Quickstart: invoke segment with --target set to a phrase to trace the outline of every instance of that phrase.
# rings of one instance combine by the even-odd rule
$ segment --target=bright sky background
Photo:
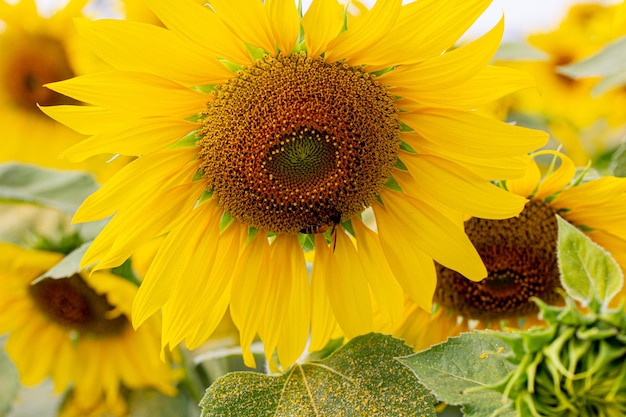
[[[621,0],[494,0],[486,12],[466,35],[467,38],[475,38],[484,33],[498,22],[503,12],[505,16],[505,28],[504,41],[522,40],[526,33],[535,32],[552,28],[562,19],[571,5],[578,3],[589,3],[612,4],[619,3]],[[66,3],[68,0],[35,0],[46,9],[53,8],[60,3]],[[361,0],[367,4],[373,4],[375,0]],[[103,5],[107,0],[98,0]],[[306,4],[312,0],[302,0]],[[17,0],[7,0],[13,2]]]
[[[550,29],[557,26],[559,21],[565,16],[569,7],[574,4],[587,3],[597,3],[606,5],[619,3],[621,1],[609,0],[590,0],[586,1],[576,0],[493,0],[492,4],[485,13],[468,33],[467,37],[475,37],[483,33],[498,22],[503,12],[505,16],[505,32],[504,41],[523,40],[525,34]]]

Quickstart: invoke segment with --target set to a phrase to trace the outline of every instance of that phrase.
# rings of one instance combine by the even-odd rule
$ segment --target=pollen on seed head
[[[479,282],[473,282],[454,271],[437,264],[438,281],[435,296],[435,302],[469,319],[492,320],[521,317],[537,313],[537,305],[529,299],[535,296],[549,303],[559,299],[556,289],[561,287],[556,253],[558,228],[554,210],[546,203],[540,200],[530,200],[519,217],[503,220],[492,220],[473,218],[465,222],[466,233],[478,251],[488,271],[488,277]]]
[[[237,220],[260,229],[280,233],[294,233],[310,227],[335,224],[337,218],[346,219],[368,207],[391,174],[399,147],[400,125],[394,99],[371,75],[359,68],[337,63],[327,63],[321,58],[310,58],[302,53],[265,58],[237,73],[236,77],[218,87],[204,114],[198,153],[201,169],[207,182],[207,189],[212,190],[224,210]]]

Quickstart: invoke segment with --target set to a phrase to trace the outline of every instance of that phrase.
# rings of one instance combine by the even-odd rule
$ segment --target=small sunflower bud
[[[565,307],[555,307],[536,300],[548,327],[532,329],[524,333],[497,334],[512,347],[512,356],[508,359],[518,367],[497,389],[512,399],[520,416],[531,416],[535,417],[552,416],[572,417],[619,416],[626,415],[626,315],[622,308],[608,311],[594,311],[584,314],[577,309],[573,301],[569,298]]]

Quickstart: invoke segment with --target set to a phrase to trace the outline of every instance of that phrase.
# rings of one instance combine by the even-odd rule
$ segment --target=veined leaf
[[[203,417],[232,417],[236,416],[257,417],[280,417],[297,416],[301,417],[340,416],[417,416],[436,417],[433,395],[418,382],[411,372],[393,358],[413,352],[402,341],[379,334],[369,334],[353,339],[324,360],[296,364],[279,376],[270,376],[254,373],[231,373],[216,381],[207,391],[201,403]]]
[[[98,189],[98,185],[91,174],[80,172],[54,170],[31,165],[15,163],[0,164],[0,201],[25,203],[38,205],[57,209],[72,215],[77,209],[86,197]]]
[[[414,372],[419,380],[436,395],[437,399],[452,405],[461,406],[465,417],[517,417],[516,413],[511,402],[495,391],[488,388],[501,382],[514,368],[507,360],[505,355],[511,350],[503,340],[484,332],[463,333],[458,337],[449,338],[446,342],[432,346],[428,349],[399,360]]]
[[[618,264],[606,250],[594,242],[586,235],[561,217],[557,215],[558,225],[558,261],[562,284],[569,295],[576,300],[588,305],[595,300],[607,304],[623,285],[623,275]]]

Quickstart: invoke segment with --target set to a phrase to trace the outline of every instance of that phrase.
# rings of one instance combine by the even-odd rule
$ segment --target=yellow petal
[[[168,231],[181,219],[180,213],[191,209],[201,194],[204,187],[200,182],[184,184],[170,188],[162,193],[158,193],[145,200],[140,200],[130,206],[128,211],[122,209],[115,217],[111,219],[88,248],[81,261],[81,268],[92,266],[97,270],[119,266],[140,246],[151,239]]]
[[[414,241],[422,237],[408,236],[397,216],[389,212],[387,208],[375,203],[373,207],[375,213],[379,236],[383,250],[390,266],[396,278],[404,290],[414,302],[426,310],[430,311],[432,307],[432,298],[435,290],[437,279],[433,259],[418,248]]]
[[[75,23],[79,34],[83,37],[98,56],[113,67],[119,70],[149,72],[181,83],[188,86],[220,83],[227,79],[232,78],[233,74],[213,56],[198,53],[197,49],[174,32],[157,26],[137,22],[108,19],[89,21],[85,19],[77,19]]]
[[[458,39],[473,23],[483,12],[492,0],[421,0],[404,5],[393,29],[389,34],[369,48],[367,52],[368,64],[380,67],[388,67],[395,64],[411,64],[436,56],[453,46]]]
[[[260,0],[240,0],[236,2],[231,0],[211,0],[210,5],[214,9],[216,14],[232,32],[244,42],[250,45],[262,48],[267,52],[272,54],[275,53],[275,40],[273,37],[273,32],[263,4]]]
[[[282,0],[267,0],[265,5],[270,23],[273,31],[273,36],[276,41],[279,50],[288,54],[293,50],[299,35],[300,29],[300,22],[299,13],[295,2]]]
[[[402,288],[396,279],[388,264],[379,240],[377,235],[364,224],[360,218],[354,217],[351,222],[356,235],[357,247],[358,253],[371,289],[373,294],[387,321],[394,323],[398,321],[402,314],[403,293]]]
[[[165,115],[175,118],[185,118],[196,114],[206,108],[207,95],[184,87],[174,82],[158,76],[146,73],[116,71],[112,72],[96,73],[77,77],[64,81],[46,84],[48,88],[86,103],[127,113],[136,117],[147,117]]]
[[[291,276],[288,278],[292,280],[290,299],[282,301],[288,303],[288,308],[281,334],[276,346],[281,365],[285,369],[296,361],[304,351],[308,339],[311,320],[310,292],[309,279],[303,252],[296,236],[292,236],[287,243],[288,247],[286,252],[289,257],[291,266]],[[275,259],[274,262],[281,262],[281,259]]]
[[[532,158],[528,156],[528,166],[523,177],[506,181],[506,188],[511,192],[521,196],[528,197],[533,196],[541,179],[541,173],[538,166]]]
[[[487,271],[478,253],[465,233],[462,222],[453,222],[436,207],[426,204],[424,200],[420,200],[397,192],[385,190],[381,195],[387,212],[392,216],[402,240],[406,242],[411,241],[423,251],[443,266],[454,270],[475,281],[481,280],[487,276]],[[380,227],[381,234],[384,229]]]
[[[462,110],[471,110],[495,101],[502,97],[525,88],[533,87],[535,83],[534,78],[528,73],[510,68],[502,67],[486,66],[475,76],[460,84],[445,88],[416,92],[412,89],[412,85],[406,84],[389,90],[395,94],[413,100],[423,106],[452,108]],[[405,107],[407,111],[413,109],[410,105]]]
[[[551,203],[552,206],[559,209],[565,209],[571,211],[575,211],[584,207],[598,209],[605,207],[614,202],[623,199],[623,195],[626,191],[626,179],[622,178],[606,176],[567,189],[561,192]]]
[[[569,184],[576,174],[576,168],[572,160],[565,155],[555,151],[547,150],[534,153],[534,157],[547,154],[555,156],[554,160],[555,162],[557,157],[560,161],[560,164],[558,168],[544,177],[540,183],[537,191],[535,195],[536,198],[543,199],[555,193],[560,191]]]
[[[423,137],[415,132],[403,132],[402,139],[413,147],[417,153],[434,155],[448,159],[465,167],[477,175],[486,180],[501,180],[521,177],[526,171],[526,167],[528,164],[528,155],[522,155],[515,157],[490,158],[486,156],[484,157],[477,157],[470,154],[475,151],[474,145],[468,143],[469,149],[464,145],[459,144],[459,142],[451,143],[430,140]]]
[[[327,60],[334,61],[344,60],[351,65],[367,64],[367,49],[379,41],[391,30],[399,15],[401,7],[401,0],[378,0],[371,9],[358,18],[352,20],[353,24],[345,31],[332,40],[328,45],[325,57]]]
[[[240,343],[243,353],[244,363],[249,367],[255,367],[255,360],[250,348],[260,325],[266,305],[266,301],[269,294],[269,285],[266,285],[269,263],[270,249],[265,233],[259,232],[245,248],[238,262],[233,275],[230,310],[233,321],[240,332]]]
[[[419,134],[429,140],[444,146],[457,147],[461,148],[471,156],[481,158],[499,158],[524,155],[541,147],[547,142],[548,136],[545,132],[511,125],[495,120],[483,117],[470,113],[444,109],[430,109],[427,111],[402,114],[402,119]]]
[[[311,277],[311,340],[309,346],[309,351],[316,351],[324,348],[333,335],[337,332],[338,326],[330,305],[326,284],[326,276],[334,274],[330,250],[323,235],[321,234],[315,234],[315,255]]]
[[[320,55],[326,51],[328,43],[340,33],[344,23],[344,8],[335,0],[313,0],[309,8],[303,17],[301,22],[304,33],[304,37],[309,56],[315,57]]]
[[[505,219],[518,215],[524,207],[526,202],[525,198],[506,191],[488,182],[466,169],[445,159],[434,156],[402,153],[400,157],[415,180],[414,186],[409,189],[403,189],[406,193],[418,197],[423,192],[428,194],[443,204],[472,216],[493,219]]]
[[[499,47],[503,32],[503,20],[501,20],[492,30],[479,39],[444,54],[430,59],[418,64],[400,67],[381,76],[379,81],[384,84],[400,88],[409,85],[413,88],[404,91],[412,94],[410,99],[419,100],[419,93],[423,91],[430,91],[448,88],[461,84],[471,79],[486,67]]]
[[[216,254],[211,266],[210,274],[205,275],[206,279],[202,291],[197,293],[198,305],[190,311],[186,311],[187,320],[192,323],[198,323],[196,332],[186,341],[186,345],[191,348],[205,342],[221,322],[230,302],[233,266],[233,262],[237,260],[247,237],[248,227],[233,221],[220,235]]]
[[[216,56],[241,64],[250,63],[250,58],[244,44],[226,26],[215,13],[208,8],[201,5],[197,1],[187,0],[146,0],[147,4],[166,26],[184,38],[197,49],[197,53],[201,55]]]
[[[187,307],[190,300],[196,300],[198,295],[206,291],[220,241],[219,227],[221,210],[217,206],[214,201],[208,201],[193,210],[180,225],[170,232],[172,239],[185,241],[183,249],[179,247],[177,252],[170,253],[172,263],[176,271],[167,277],[176,283],[171,289],[169,297],[163,307],[163,342],[171,347],[178,345],[187,335],[191,334],[196,322],[190,319]],[[206,317],[206,321],[220,321],[221,317]],[[193,255],[199,253],[203,254],[201,258]],[[194,310],[198,307],[194,306]]]
[[[368,283],[366,275],[353,243],[338,225],[336,232],[336,242],[333,252],[331,247],[330,261],[332,274],[325,275],[325,284],[331,308],[338,323],[342,330],[348,338],[352,338],[372,330],[373,316]]]
[[[99,220],[109,217],[117,211],[130,205],[137,199],[142,200],[152,194],[161,192],[172,185],[172,179],[176,179],[179,173],[186,172],[188,176],[188,183],[197,169],[197,164],[187,165],[196,155],[196,150],[192,148],[178,148],[180,149],[167,150],[140,157],[122,168],[96,192],[87,197],[74,215],[73,222],[78,223]],[[122,198],[127,195],[133,195],[133,199]],[[120,196],[119,190],[124,190],[124,195]],[[137,178],[142,178],[142,181],[137,181]]]
[[[105,109],[101,107],[89,106],[61,105],[57,106],[39,106],[40,110],[50,117],[65,125],[70,126],[76,131],[85,135],[92,135],[108,129],[117,129],[125,127],[128,123],[135,120],[135,118],[116,111],[111,109]]]
[[[215,202],[207,201],[189,213],[182,223],[170,232],[165,238],[140,286],[133,303],[133,309],[132,322],[136,329],[165,304],[172,294],[176,285],[184,285],[188,278],[184,271],[187,265],[179,262],[186,262],[189,258],[185,254],[194,253],[198,243],[197,239],[189,239],[189,234],[201,232],[210,227],[213,223],[219,220],[221,212]],[[180,280],[176,280],[171,277],[180,277]]]
[[[166,148],[196,128],[194,124],[181,120],[162,118],[152,118],[150,119],[137,119],[120,130],[105,130],[80,142],[63,152],[60,156],[73,162],[82,161],[92,156],[100,154],[116,154],[138,156],[157,151]]]

